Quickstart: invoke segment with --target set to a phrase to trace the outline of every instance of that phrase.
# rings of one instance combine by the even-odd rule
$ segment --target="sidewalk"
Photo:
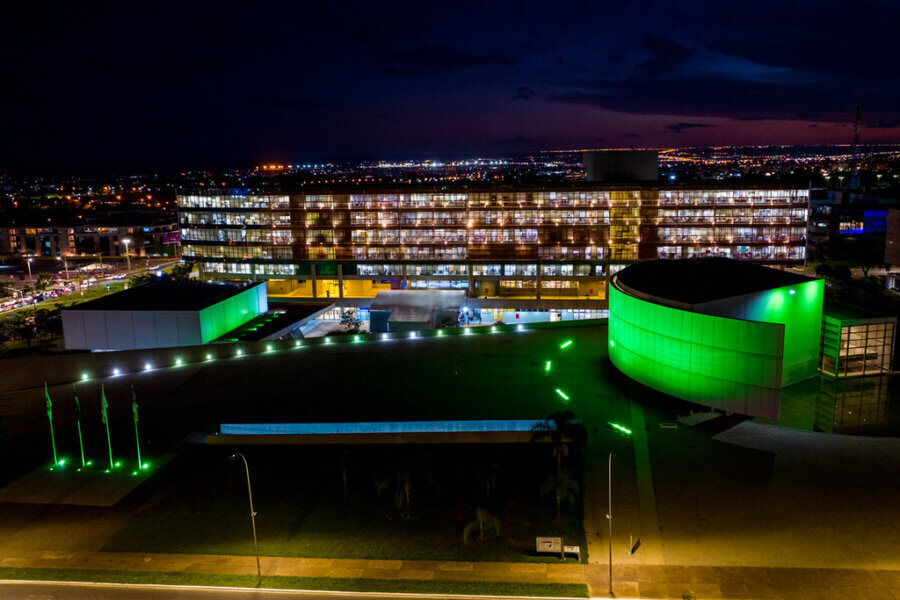
[[[731,599],[784,600],[802,597],[823,600],[837,599],[900,600],[900,571],[875,570],[665,566],[660,565],[614,566],[614,591],[617,598]],[[261,567],[265,575],[350,578],[547,583],[587,583],[592,597],[607,597],[607,566],[572,564],[378,560],[346,559],[314,559],[262,557]],[[34,552],[0,558],[0,567],[20,567],[254,574],[257,567],[253,556],[121,553],[105,552],[71,553]]]

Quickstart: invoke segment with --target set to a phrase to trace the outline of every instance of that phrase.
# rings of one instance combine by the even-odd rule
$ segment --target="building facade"
[[[270,291],[308,297],[373,297],[379,289],[427,288],[467,290],[470,297],[605,299],[608,276],[629,263],[646,259],[721,256],[775,265],[802,264],[806,258],[808,190],[788,187],[650,186],[606,186],[594,183],[525,188],[463,188],[439,191],[404,188],[366,192],[313,191],[265,195],[237,192],[184,194],[177,198],[184,258],[197,260],[205,278],[270,280]]]
[[[665,394],[718,409],[767,418],[778,418],[782,388],[815,377],[817,370],[825,280],[728,261],[706,260],[702,261],[656,261],[632,266],[614,275],[610,289],[608,353],[612,363],[628,377]]]
[[[0,254],[16,254],[51,257],[92,255],[99,254],[106,256],[124,256],[126,252],[126,245],[123,240],[128,240],[127,251],[133,256],[142,256],[167,252],[174,256],[180,243],[178,228],[175,223],[161,225],[155,224],[147,225],[111,226],[91,225],[67,227],[56,226],[42,227],[8,227],[0,228]]]

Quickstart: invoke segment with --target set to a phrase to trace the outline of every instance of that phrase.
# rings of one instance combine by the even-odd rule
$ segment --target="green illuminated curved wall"
[[[631,378],[661,392],[689,401],[750,415],[777,418],[781,387],[816,375],[824,287],[821,279],[795,285],[694,305],[694,311],[678,309],[635,297],[613,285],[609,287],[609,356],[617,368]]]

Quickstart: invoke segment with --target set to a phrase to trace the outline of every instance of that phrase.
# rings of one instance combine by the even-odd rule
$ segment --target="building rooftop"
[[[631,265],[616,274],[616,281],[619,286],[639,295],[654,297],[659,300],[691,305],[813,281],[809,277],[734,259],[713,257],[709,258],[674,260],[655,260]]]
[[[347,182],[328,184],[315,183],[299,184],[286,181],[275,189],[263,188],[220,188],[216,189],[194,188],[183,188],[178,196],[197,195],[205,196],[228,195],[267,195],[316,194],[365,194],[388,193],[406,194],[417,193],[467,193],[514,192],[616,190],[674,191],[681,190],[809,190],[808,184],[789,181],[733,181],[707,180],[683,182],[658,181],[621,183],[583,180],[549,180],[545,182],[525,181],[521,183],[444,182],[429,185],[418,183],[351,183]]]
[[[65,310],[112,310],[135,311],[147,310],[164,311],[198,311],[224,300],[255,285],[265,285],[248,282],[213,282],[189,280],[173,280],[167,277],[160,277],[155,280],[126,290],[70,307]]]
[[[823,305],[823,315],[829,317],[842,321],[847,321],[886,318],[897,317],[884,312],[873,311],[867,308],[852,304],[847,303],[832,299],[826,298]]]

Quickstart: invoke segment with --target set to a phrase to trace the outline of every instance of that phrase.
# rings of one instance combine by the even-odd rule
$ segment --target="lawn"
[[[101,284],[84,291],[83,296],[80,292],[75,292],[42,302],[33,307],[39,310],[49,310],[81,303],[121,291],[124,289],[126,281],[116,281],[109,283],[111,290],[106,290],[106,284]],[[20,311],[32,310],[32,307],[23,307],[4,314],[10,315]]]
[[[458,581],[424,580],[400,580],[282,576],[264,576],[261,587],[271,589],[316,590],[360,592],[406,593],[514,596],[538,596],[588,598],[587,586],[583,584]],[[256,587],[256,577],[252,575],[239,575],[169,572],[86,569],[19,568],[0,567],[0,579],[16,580],[63,581],[198,586]]]
[[[472,446],[460,445],[407,448],[353,447],[348,458],[349,497],[344,503],[340,465],[345,448],[296,446],[287,448],[255,447],[245,450],[251,467],[260,552],[269,556],[420,560],[560,562],[558,557],[534,554],[535,536],[554,535],[585,548],[580,503],[564,507],[562,518],[556,519],[551,499],[540,499],[540,486],[553,468],[550,445],[543,444]],[[247,491],[241,462],[227,460],[228,449],[208,447],[191,450],[167,470],[164,483],[154,494],[134,506],[133,518],[102,548],[106,551],[200,553],[238,555],[252,554]],[[379,474],[412,462],[411,516],[407,519],[395,503],[393,487],[378,496],[375,484]],[[462,532],[480,505],[500,518],[500,536],[492,534],[486,543],[463,543]],[[487,498],[484,468],[495,464],[496,490]]]

